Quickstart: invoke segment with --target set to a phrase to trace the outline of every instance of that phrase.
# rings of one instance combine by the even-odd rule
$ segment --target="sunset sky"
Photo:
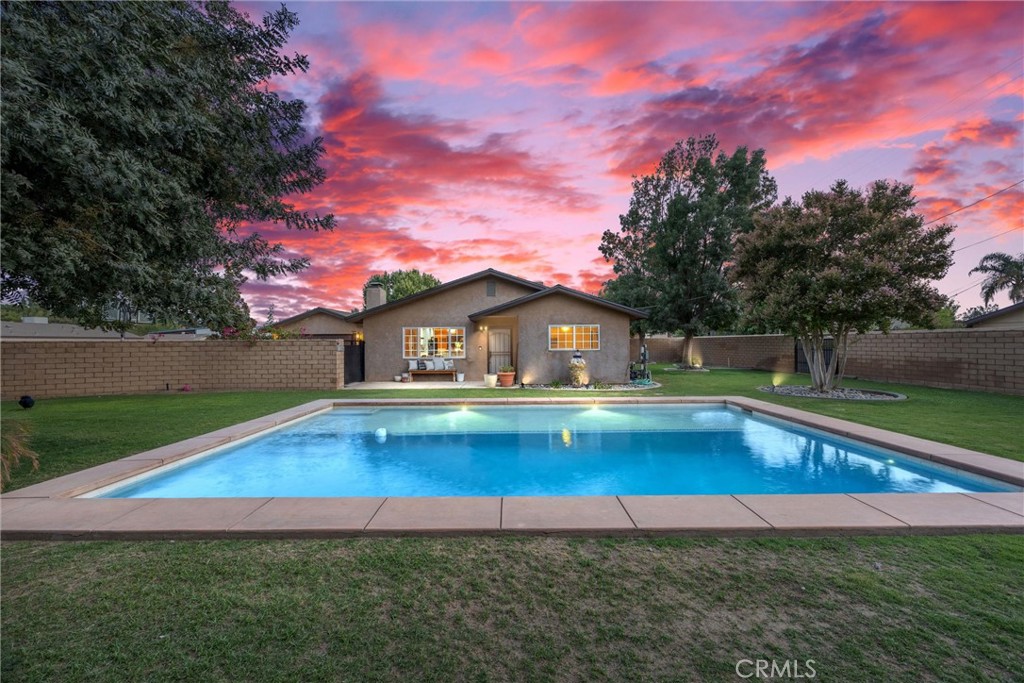
[[[267,283],[249,282],[243,290],[255,318],[263,320],[271,303],[278,319],[318,305],[347,310],[361,304],[361,285],[373,272],[417,268],[446,281],[490,267],[531,279],[597,292],[612,270],[597,250],[603,230],[618,228],[618,216],[628,208],[632,174],[648,174],[673,141],[714,132],[728,152],[740,145],[764,149],[782,199],[845,178],[858,187],[883,177],[915,184],[920,211],[929,221],[1024,180],[1024,3],[713,3],[287,2],[301,20],[289,47],[311,58],[310,72],[273,83],[276,90],[308,102],[309,131],[325,138],[327,182],[295,204],[337,217],[337,229],[329,234],[260,230],[313,262],[306,272]],[[1024,185],[1019,185],[946,219],[955,224],[955,266],[937,288],[966,307],[980,304],[979,277],[966,275],[987,252],[1023,250]],[[277,4],[238,3],[254,20]]]

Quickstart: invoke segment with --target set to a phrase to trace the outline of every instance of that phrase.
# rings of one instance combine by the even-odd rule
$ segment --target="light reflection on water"
[[[445,407],[331,411],[163,473],[156,473],[105,497],[614,495],[797,493],[943,492],[1016,490],[1012,487],[864,444],[721,406],[542,406],[516,407]],[[379,428],[386,429],[386,438],[374,437]]]

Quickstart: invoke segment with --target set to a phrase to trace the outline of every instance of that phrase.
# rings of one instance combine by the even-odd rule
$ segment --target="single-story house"
[[[355,339],[360,329],[359,325],[349,321],[349,317],[355,313],[345,312],[323,307],[318,307],[281,321],[277,324],[277,328],[300,333],[305,336],[318,338]]]
[[[516,381],[529,384],[568,380],[570,359],[578,350],[586,361],[588,381],[628,382],[630,321],[647,317],[645,312],[559,285],[550,287],[492,269],[488,269],[394,301],[384,301],[383,290],[368,292],[368,308],[330,323],[340,330],[342,324],[352,325],[350,335],[365,342],[365,381],[388,381],[425,359],[442,359],[472,382],[509,364],[516,368]],[[288,330],[331,318],[330,309],[314,309],[279,323]]]
[[[1014,330],[1024,329],[1024,302],[1020,302],[971,319],[965,322],[965,327],[991,330],[997,329]]]

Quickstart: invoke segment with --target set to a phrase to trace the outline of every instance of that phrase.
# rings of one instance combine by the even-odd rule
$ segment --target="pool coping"
[[[857,440],[1024,487],[1024,463],[749,398],[722,396],[718,397],[556,397],[546,398],[322,399],[0,495],[0,536],[4,540],[70,540],[328,538],[369,536],[550,534],[607,536],[694,535],[733,536],[946,533],[1024,533],[1024,491],[1003,493],[857,494],[504,497],[444,497],[111,499],[77,497],[175,461],[335,407],[461,405],[627,404],[727,405]]]

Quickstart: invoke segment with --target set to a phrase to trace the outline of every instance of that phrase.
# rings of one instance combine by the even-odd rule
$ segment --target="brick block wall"
[[[238,341],[20,341],[4,340],[0,345],[0,394],[6,400],[26,394],[39,398],[163,392],[180,390],[186,384],[194,391],[291,389],[330,390],[343,386],[343,348],[334,340],[307,340],[303,339],[251,343]]]
[[[712,367],[727,367],[790,372],[794,369],[793,338],[785,335],[735,335],[731,336],[696,337],[693,341],[692,356],[704,365]],[[684,341],[681,337],[656,337],[646,339],[650,362],[673,363],[681,361]],[[638,358],[638,340],[634,337],[631,348],[631,358]]]
[[[794,368],[794,339],[786,335],[731,335],[727,336],[702,337],[694,339],[693,356],[706,366],[717,367],[750,368],[778,372],[792,372]]]
[[[845,376],[887,382],[1024,395],[1024,330],[954,329],[948,330],[899,331],[888,334],[874,333],[852,337]],[[699,337],[695,339],[693,354],[709,367],[730,367],[792,372],[794,368],[794,339],[785,335]],[[648,340],[649,357],[655,362],[679,362],[683,346],[683,338],[656,338]],[[638,342],[634,338],[631,358],[638,356]]]
[[[866,379],[947,388],[968,389],[1013,394],[1024,394],[1024,330],[1008,330],[959,329],[951,330],[900,331],[888,334],[874,333],[853,338],[846,370],[846,375]]]

